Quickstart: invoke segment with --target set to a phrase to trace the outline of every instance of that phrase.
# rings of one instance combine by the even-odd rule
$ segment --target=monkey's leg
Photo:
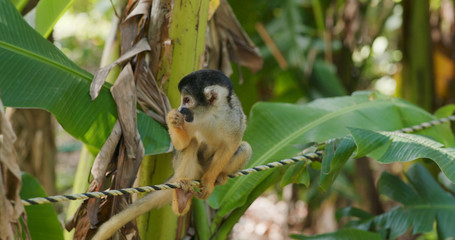
[[[219,175],[216,181],[216,185],[222,185],[226,183],[228,179],[228,175],[234,173],[238,171],[245,166],[245,165],[250,159],[252,155],[252,151],[251,147],[248,142],[242,141],[236,152],[235,152],[230,161],[228,164]]]
[[[226,167],[230,161],[236,151],[238,147],[236,148],[231,148],[223,147],[216,151],[208,168],[203,175],[201,179],[201,192],[196,196],[199,198],[204,200],[208,198],[213,191],[215,186],[215,182],[220,174]]]
[[[169,133],[173,144],[176,150],[182,150],[187,147],[190,143],[191,138],[186,130],[185,131],[184,124],[184,117],[178,110],[174,109],[173,109],[167,114],[166,121],[167,122],[169,129]]]

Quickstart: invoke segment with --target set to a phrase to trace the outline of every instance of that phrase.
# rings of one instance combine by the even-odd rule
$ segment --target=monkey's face
[[[222,109],[218,109],[229,105],[230,97],[228,89],[222,86],[215,85],[211,85],[204,88],[195,93],[183,89],[181,93],[181,104],[177,111],[183,114],[186,122],[192,122],[196,120],[196,122],[201,123],[206,122],[207,118],[208,117],[216,115],[219,115],[218,111],[225,111]]]
[[[210,122],[210,118],[223,112],[223,107],[231,106],[232,83],[229,78],[225,76],[222,72],[214,70],[199,70],[184,77],[179,83],[178,88],[181,94],[181,104],[178,111],[184,115],[185,121],[194,124],[205,124]]]
[[[186,122],[192,122],[194,119],[193,112],[190,110],[193,109],[195,107],[196,103],[194,98],[186,93],[182,93],[181,102],[181,104],[178,110],[182,115],[183,113]]]

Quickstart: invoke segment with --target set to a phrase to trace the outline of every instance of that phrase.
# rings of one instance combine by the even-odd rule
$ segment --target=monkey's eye
[[[186,104],[190,102],[190,98],[188,97],[184,97],[183,99],[183,103]]]

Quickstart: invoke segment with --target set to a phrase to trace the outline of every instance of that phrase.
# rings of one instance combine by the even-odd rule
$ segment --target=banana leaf
[[[39,108],[44,109],[52,113],[67,132],[90,147],[92,152],[99,150],[109,135],[117,118],[116,106],[109,91],[109,85],[104,85],[98,98],[94,101],[90,101],[89,88],[93,75],[79,67],[70,60],[56,47],[28,25],[19,14],[10,1],[0,1],[0,96],[5,106],[20,108]],[[142,112],[138,112],[138,127],[145,149],[146,154],[156,154],[168,151],[170,140],[165,128]]]
[[[74,0],[40,0],[37,5],[36,9],[35,20],[35,28],[43,37],[47,38],[52,31],[55,25],[60,18],[72,4]]]
[[[406,162],[421,158],[427,158],[433,160],[441,169],[444,174],[453,182],[455,182],[455,148],[445,148],[444,145],[426,137],[412,134],[397,133],[391,132],[380,132],[354,128],[350,129],[357,146],[357,157],[368,155],[382,163],[401,162]]]
[[[300,152],[302,147],[311,142],[316,142],[320,143],[330,139],[349,135],[348,127],[353,127],[374,130],[384,130],[388,131],[400,129],[435,119],[432,115],[420,108],[406,101],[370,92],[357,92],[351,96],[321,99],[304,105],[273,103],[259,103],[254,106],[250,114],[249,124],[245,134],[244,139],[251,144],[253,151],[253,156],[247,167],[259,165],[291,157]],[[252,189],[261,184],[274,170],[270,170],[231,180],[225,185],[217,187],[208,202],[213,207],[219,209],[215,218],[222,218],[230,212],[244,205]],[[454,146],[454,140],[449,128],[449,123],[419,132],[449,146]]]
[[[376,216],[372,216],[368,214],[357,214],[363,211],[356,209],[355,211],[349,210],[350,211],[341,210],[343,216],[356,217],[348,225],[362,230],[375,229],[378,231],[387,231],[390,239],[394,239],[406,233],[411,226],[412,228],[411,234],[415,234],[424,233],[432,231],[435,223],[439,239],[446,239],[455,237],[455,228],[452,227],[455,220],[455,200],[454,196],[444,190],[440,186],[426,169],[420,164],[414,164],[406,174],[408,184],[396,176],[386,172],[382,174],[378,182],[378,189],[380,193],[402,204],[383,214]]]

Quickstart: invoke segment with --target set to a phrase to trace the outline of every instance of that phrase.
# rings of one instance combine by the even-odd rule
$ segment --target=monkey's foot
[[[205,184],[207,185],[202,185],[202,186],[199,193],[196,193],[196,197],[200,199],[205,200],[210,196],[214,189],[214,185],[212,184]]]
[[[217,176],[216,185],[224,185],[227,181],[229,178],[227,174],[225,173],[220,173],[218,177]]]
[[[184,121],[184,115],[180,113],[177,109],[173,109],[168,113],[167,118],[167,123],[173,127],[180,127],[183,125]]]

